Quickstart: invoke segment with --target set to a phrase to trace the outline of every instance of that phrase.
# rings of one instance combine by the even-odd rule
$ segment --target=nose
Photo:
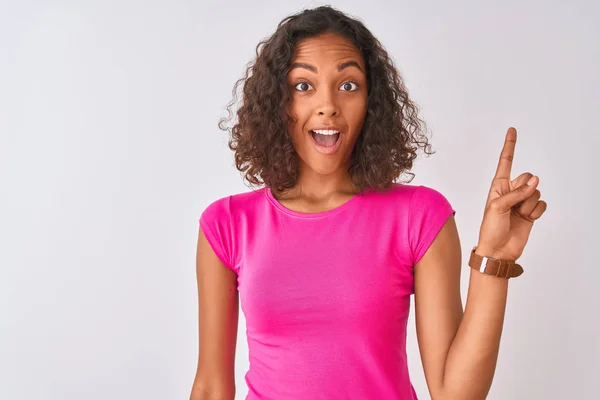
[[[329,117],[335,116],[339,114],[339,108],[336,101],[335,96],[331,92],[327,90],[323,90],[318,97],[316,109],[316,113],[320,116],[324,116]]]

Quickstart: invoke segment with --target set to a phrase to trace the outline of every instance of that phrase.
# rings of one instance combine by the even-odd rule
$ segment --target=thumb
[[[539,182],[538,176],[532,176],[530,180],[524,184],[519,187],[500,197],[494,200],[491,205],[494,209],[501,213],[509,211],[514,206],[530,197],[534,193]]]

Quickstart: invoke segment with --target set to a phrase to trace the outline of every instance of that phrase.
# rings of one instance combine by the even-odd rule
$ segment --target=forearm
[[[505,312],[508,287],[508,279],[500,278],[483,274],[478,271],[471,269],[470,280],[465,311],[457,332],[450,346],[446,360],[441,393],[442,397],[455,400],[472,399],[485,399],[490,388],[496,367]]]
[[[221,388],[217,389],[199,385],[194,385],[190,394],[189,400],[234,400],[235,396],[235,390],[224,390]]]

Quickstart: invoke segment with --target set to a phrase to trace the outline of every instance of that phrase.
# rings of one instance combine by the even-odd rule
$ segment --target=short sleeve
[[[234,270],[232,260],[232,231],[231,226],[230,203],[231,197],[227,197],[218,200],[210,204],[201,215],[199,222],[201,228],[208,242],[219,259],[227,268]]]
[[[412,195],[410,203],[408,235],[412,256],[412,266],[416,265],[424,255],[445,223],[451,215],[455,215],[455,211],[445,196],[434,189],[424,186],[418,186]]]

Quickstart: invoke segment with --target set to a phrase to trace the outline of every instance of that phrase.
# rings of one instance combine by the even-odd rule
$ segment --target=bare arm
[[[201,230],[198,235],[196,267],[197,275],[199,319],[199,353],[197,370],[191,393],[190,400],[233,400],[235,396],[234,363],[236,347],[238,323],[238,312],[237,274],[222,264],[213,251]]]
[[[490,389],[496,366],[507,299],[508,280],[482,274],[471,269],[470,281],[466,307],[463,313],[460,291],[460,278],[462,262],[460,241],[454,218],[452,215],[446,223],[424,256],[415,267],[415,300],[417,335],[426,379],[432,400],[466,400],[485,399]]]
[[[483,274],[471,268],[466,308],[463,313],[460,294],[461,248],[453,215],[448,220],[424,256],[415,267],[415,294],[417,333],[426,378],[433,400],[447,400],[485,399],[492,383],[497,361],[505,313],[509,280]],[[540,180],[530,173],[521,174],[514,180],[510,179],[512,163],[517,136],[516,130],[511,127],[507,131],[495,176],[490,187],[476,251],[478,255],[515,261],[520,257],[529,237],[534,221],[540,218],[546,210],[547,204],[540,199],[541,193],[536,188]]]

